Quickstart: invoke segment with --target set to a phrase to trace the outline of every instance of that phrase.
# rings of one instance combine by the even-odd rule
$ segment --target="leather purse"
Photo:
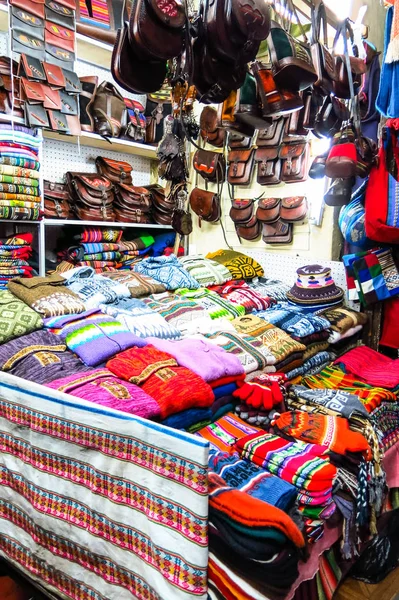
[[[144,106],[140,102],[128,98],[124,98],[126,109],[126,116],[127,124],[124,132],[124,136],[137,142],[144,142],[146,137],[146,118],[144,114]]]
[[[327,19],[326,10],[323,1],[316,8],[312,5],[312,24],[311,53],[313,62],[317,75],[317,79],[313,86],[320,87],[325,94],[329,94],[333,88],[333,83],[337,77],[334,59],[327,45],[328,38],[327,29]],[[323,37],[321,41],[321,27],[323,25]]]
[[[46,80],[46,72],[45,74],[44,66],[41,61],[26,54],[22,54],[18,68],[18,74],[21,78],[25,78],[29,80],[39,80],[45,82]],[[10,72],[10,67],[8,66],[7,74],[11,73]],[[1,74],[4,75],[3,70],[1,70]]]
[[[173,196],[165,194],[165,188],[158,184],[153,184],[146,187],[150,195],[151,199],[154,210],[156,210],[159,212],[167,214],[172,212],[175,206],[175,202]]]
[[[339,98],[347,99],[351,99],[351,92],[347,68],[346,53],[348,52],[347,43],[347,38],[348,34],[352,46],[353,56],[348,56],[351,69],[354,95],[358,94],[361,88],[363,79],[362,76],[366,71],[366,65],[364,61],[358,57],[358,50],[354,42],[354,34],[348,18],[341,23],[337,29],[333,47],[335,48],[340,36],[344,41],[344,47],[345,51],[343,55],[334,53],[334,58],[336,77],[334,81],[332,90],[335,96]]]
[[[46,180],[43,181],[44,195],[44,217],[48,218],[67,219],[71,217],[71,211],[68,200],[69,200],[69,194],[65,184],[53,182]]]
[[[58,47],[69,51],[73,53],[75,46],[75,36],[74,32],[69,29],[58,25],[49,21],[45,21],[45,40],[46,44],[52,44]]]
[[[329,94],[329,95],[325,97],[323,104],[319,112],[317,113],[314,130],[314,134],[318,137],[324,137],[331,138],[340,131],[342,124],[350,118],[350,114],[348,109],[344,103],[336,97]]]
[[[12,36],[12,50],[19,54],[28,54],[34,58],[38,59],[39,61],[43,61],[45,57],[45,42],[37,38],[32,35],[27,35],[22,28],[20,29],[15,28],[11,30]]]
[[[66,115],[77,116],[78,112],[78,105],[76,97],[72,95],[62,91],[60,91],[61,108],[61,112]]]
[[[269,147],[274,147],[279,146],[282,140],[284,131],[285,122],[285,118],[279,118],[272,121],[269,126],[263,129],[259,130],[256,142],[258,148]]]
[[[65,87],[65,91],[68,93],[81,94],[83,90],[82,88],[82,84],[77,75],[77,74],[72,71],[65,69],[61,69],[62,74],[65,82],[64,84],[56,82],[55,84],[50,82],[49,78],[48,81],[51,85],[61,85],[61,87]],[[48,74],[47,77],[48,79]]]
[[[261,148],[256,149],[254,159],[257,165],[257,182],[261,185],[278,185],[281,181],[281,161],[279,158],[279,147],[261,147]]]
[[[129,211],[134,211],[139,210],[144,213],[150,213],[152,204],[151,197],[151,193],[144,187],[135,186],[122,183],[120,183],[115,186],[115,209]]]
[[[277,87],[272,71],[268,66],[258,61],[254,61],[251,65],[251,70],[256,80],[258,93],[261,105],[262,115],[266,118],[285,116],[294,111],[299,110],[303,107],[302,99],[298,93]]]
[[[199,149],[195,153],[193,159],[193,166],[196,172],[209,182],[220,183],[224,181],[226,172],[226,164],[224,156],[222,153],[215,152],[207,150]]]
[[[305,36],[305,42],[301,42],[294,38],[276,21],[272,21],[271,26],[270,33],[267,41],[271,59],[272,65],[273,76],[276,83],[280,88],[290,90],[295,92],[303,90],[314,84],[317,80],[317,75],[313,65],[310,53],[310,49]],[[294,14],[295,8],[290,12]],[[292,7],[292,3],[288,2]]]
[[[292,224],[288,223],[279,220],[274,223],[270,224],[264,224],[263,227],[262,237],[263,241],[267,244],[288,244],[292,243],[293,237],[293,228]]]
[[[51,64],[52,63],[42,62],[44,71],[48,84],[52,87],[56,89],[61,89],[65,87],[66,91],[71,91],[67,89],[67,82],[63,71],[61,67]],[[77,90],[72,90],[78,92],[82,89],[80,88]],[[74,74],[78,81],[77,75]]]
[[[95,125],[92,112],[92,108],[98,84],[98,76],[86,76],[79,79],[82,89],[79,95],[79,114],[82,131],[94,132]]]
[[[308,142],[293,142],[291,143],[286,143],[281,146],[279,152],[279,157],[281,160],[281,181],[288,183],[293,183],[307,180],[308,172],[309,146]]]
[[[112,182],[128,185],[132,185],[132,167],[129,163],[122,161],[118,161],[104,157],[98,156],[95,161],[96,167],[99,174],[107,178]]]
[[[235,224],[246,224],[251,221],[254,213],[254,206],[255,200],[251,199],[233,199],[229,214],[230,217]]]
[[[235,227],[238,237],[244,239],[248,241],[252,241],[256,239],[260,236],[262,229],[262,224],[258,220],[255,213],[249,221],[245,223],[236,223]]]
[[[205,106],[202,111],[200,117],[200,129],[201,137],[205,142],[217,147],[222,147],[225,141],[226,133],[224,129],[219,126],[219,122],[218,113],[216,109],[210,106]]]
[[[90,213],[94,220],[113,220],[115,215],[112,206],[114,199],[114,189],[113,185],[108,179],[97,174],[72,172],[66,172],[66,180],[69,192],[73,202],[72,209],[78,214],[83,211],[86,215]]]
[[[153,99],[150,94],[147,98],[145,113],[146,121],[146,143],[151,144],[159,143],[163,136],[164,130],[164,118],[172,113],[172,105],[169,98],[166,100],[162,99]]]
[[[306,198],[297,196],[298,197],[291,197],[283,198],[281,203],[280,218],[283,222],[293,223],[303,221],[306,217],[308,210],[308,204]]]
[[[219,195],[196,187],[191,192],[189,199],[190,208],[199,218],[199,223],[200,227],[202,220],[209,222],[216,222],[220,220],[221,216],[221,204]]]
[[[91,110],[94,118],[95,131],[105,137],[118,137],[121,131],[123,122],[125,121],[126,107],[123,97],[114,85],[110,82],[104,81],[98,87],[96,91]]]
[[[256,214],[257,218],[260,222],[267,223],[272,223],[276,222],[279,218],[281,205],[281,200],[278,198],[267,198],[265,199],[260,199],[258,203]]]
[[[229,151],[228,156],[228,162],[227,181],[232,185],[238,185],[249,186],[251,181],[254,163],[255,149],[251,148],[249,149],[234,149]]]

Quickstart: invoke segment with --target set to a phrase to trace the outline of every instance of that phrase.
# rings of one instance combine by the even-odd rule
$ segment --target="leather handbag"
[[[251,181],[254,163],[255,150],[253,147],[249,149],[234,149],[229,151],[228,156],[228,162],[227,181],[232,185],[236,185],[249,186]]]
[[[333,83],[337,77],[334,59],[327,45],[328,38],[327,31],[327,19],[326,10],[322,0],[316,8],[312,5],[312,24],[311,53],[313,62],[317,75],[317,79],[313,85],[321,88],[324,93],[329,94],[333,88]],[[323,33],[323,37],[321,40],[321,33]],[[323,26],[323,30],[321,32],[321,26]]]
[[[126,109],[126,120],[127,122],[124,128],[123,137],[139,142],[144,142],[146,138],[147,121],[144,112],[144,107],[140,102],[128,98],[124,98]]]
[[[118,137],[122,129],[122,125],[125,121],[126,107],[123,97],[112,83],[105,81],[97,88],[92,106],[92,110],[96,132],[105,137]]]
[[[220,183],[224,181],[226,170],[226,164],[224,156],[222,153],[199,149],[195,153],[193,159],[193,166],[196,172],[202,176],[202,177],[210,182]]]
[[[151,193],[144,187],[134,186],[122,183],[120,183],[115,185],[115,206],[118,210],[133,211],[138,209],[144,213],[150,213],[152,204]]]
[[[314,134],[318,137],[325,137],[330,138],[340,131],[342,124],[350,118],[350,114],[348,109],[344,103],[336,97],[329,94],[329,95],[325,97],[322,107],[317,114],[314,129]]]
[[[191,191],[189,199],[190,207],[199,218],[199,223],[200,227],[202,220],[209,222],[216,222],[220,220],[221,214],[221,204],[219,195],[209,191],[203,190],[197,187]]]
[[[250,220],[246,223],[236,223],[235,227],[238,237],[244,239],[248,241],[252,241],[256,239],[260,236],[262,229],[262,224],[258,220],[254,213]]]
[[[217,147],[222,147],[224,143],[226,134],[225,130],[219,126],[219,122],[218,113],[216,109],[210,106],[205,106],[202,111],[200,117],[200,129],[201,137],[205,142]]]
[[[341,36],[344,41],[344,54],[334,54],[336,77],[334,81],[332,90],[335,96],[339,98],[347,99],[351,99],[351,87],[348,76],[347,61],[349,61],[352,78],[354,96],[358,94],[361,88],[363,79],[362,76],[366,71],[366,63],[358,57],[358,50],[354,42],[354,34],[348,18],[341,23],[337,29],[334,41],[334,49]],[[348,34],[352,47],[353,56],[349,56],[348,49],[348,42],[347,38]]]
[[[112,206],[114,199],[114,189],[113,185],[108,179],[97,174],[72,172],[66,172],[66,181],[70,195],[73,200],[72,208],[77,214],[80,212],[90,213],[94,220],[113,220],[114,214]]]
[[[95,125],[92,112],[92,108],[98,84],[98,76],[87,76],[80,78],[81,91],[79,94],[79,115],[82,131],[94,132]]]
[[[150,194],[153,209],[160,213],[165,214],[170,214],[174,211],[175,203],[173,196],[169,194],[167,196],[165,193],[165,189],[158,184],[154,184],[147,186],[147,190]]]
[[[293,223],[303,221],[306,217],[308,210],[308,204],[306,198],[297,196],[298,197],[291,197],[283,198],[281,203],[280,218],[283,222]]]
[[[107,178],[114,183],[119,183],[127,185],[132,185],[132,167],[129,163],[122,161],[118,161],[104,157],[98,156],[95,161],[96,167],[99,174]]]
[[[169,98],[165,100],[163,99],[153,99],[152,95],[148,95],[145,112],[146,120],[146,144],[153,144],[157,143],[162,139],[164,131],[164,118],[172,113],[172,105]]]
[[[281,205],[281,200],[278,198],[268,198],[259,200],[257,209],[256,214],[257,218],[260,222],[267,223],[272,223],[276,222],[279,218]]]
[[[71,217],[71,211],[68,200],[69,200],[69,194],[65,184],[53,182],[46,180],[43,181],[44,195],[44,217],[48,218],[67,219]]]
[[[266,65],[258,61],[254,61],[251,65],[251,70],[256,80],[258,93],[260,101],[262,114],[264,118],[268,118],[284,116],[294,111],[299,110],[303,107],[302,99],[298,93],[277,86],[271,69]]]
[[[308,172],[309,146],[308,142],[293,142],[291,143],[286,143],[281,146],[279,152],[279,157],[281,160],[281,181],[288,183],[295,183],[307,180]]]
[[[254,206],[255,200],[251,199],[234,199],[230,210],[229,215],[232,220],[235,224],[246,224],[251,221],[254,213]]]
[[[281,161],[279,157],[279,147],[261,147],[261,148],[256,149],[254,159],[257,164],[257,182],[261,185],[278,185],[281,181]]]
[[[274,223],[270,224],[264,224],[263,227],[262,237],[263,241],[267,244],[288,244],[292,243],[293,237],[293,228],[292,224],[288,223],[279,220]]]
[[[279,146],[282,140],[284,131],[285,122],[285,118],[277,118],[272,121],[269,126],[263,129],[259,130],[256,143],[258,148],[269,147],[274,147]]]
[[[282,88],[297,92],[305,89],[314,84],[317,80],[317,75],[312,62],[309,44],[307,42],[306,35],[304,34],[304,43],[292,37],[277,21],[272,21],[269,36],[267,41],[271,59],[274,79],[277,85]],[[293,16],[297,13],[291,0],[287,0],[287,7]]]

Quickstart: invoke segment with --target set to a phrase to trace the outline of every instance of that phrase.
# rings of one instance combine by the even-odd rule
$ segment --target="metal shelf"
[[[44,226],[61,226],[70,225],[102,227],[136,228],[143,229],[165,229],[169,230],[173,228],[167,225],[140,223],[127,223],[123,222],[101,221],[68,220],[59,219],[47,219],[43,218],[42,222]]]

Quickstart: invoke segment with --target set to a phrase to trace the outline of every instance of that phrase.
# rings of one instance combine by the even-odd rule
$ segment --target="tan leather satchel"
[[[194,213],[198,215],[199,219],[199,225],[201,225],[201,221],[204,220],[208,222],[218,222],[221,216],[221,207],[219,195],[196,187],[191,192],[189,200],[190,206]]]

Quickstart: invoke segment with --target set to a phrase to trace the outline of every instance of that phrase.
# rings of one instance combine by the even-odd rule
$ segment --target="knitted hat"
[[[320,265],[308,265],[297,269],[297,282],[287,294],[287,298],[291,301],[295,303],[308,305],[330,303],[335,300],[338,301],[342,299],[344,294],[343,290],[335,285],[334,281],[331,275],[331,271],[328,267],[324,267]]]

